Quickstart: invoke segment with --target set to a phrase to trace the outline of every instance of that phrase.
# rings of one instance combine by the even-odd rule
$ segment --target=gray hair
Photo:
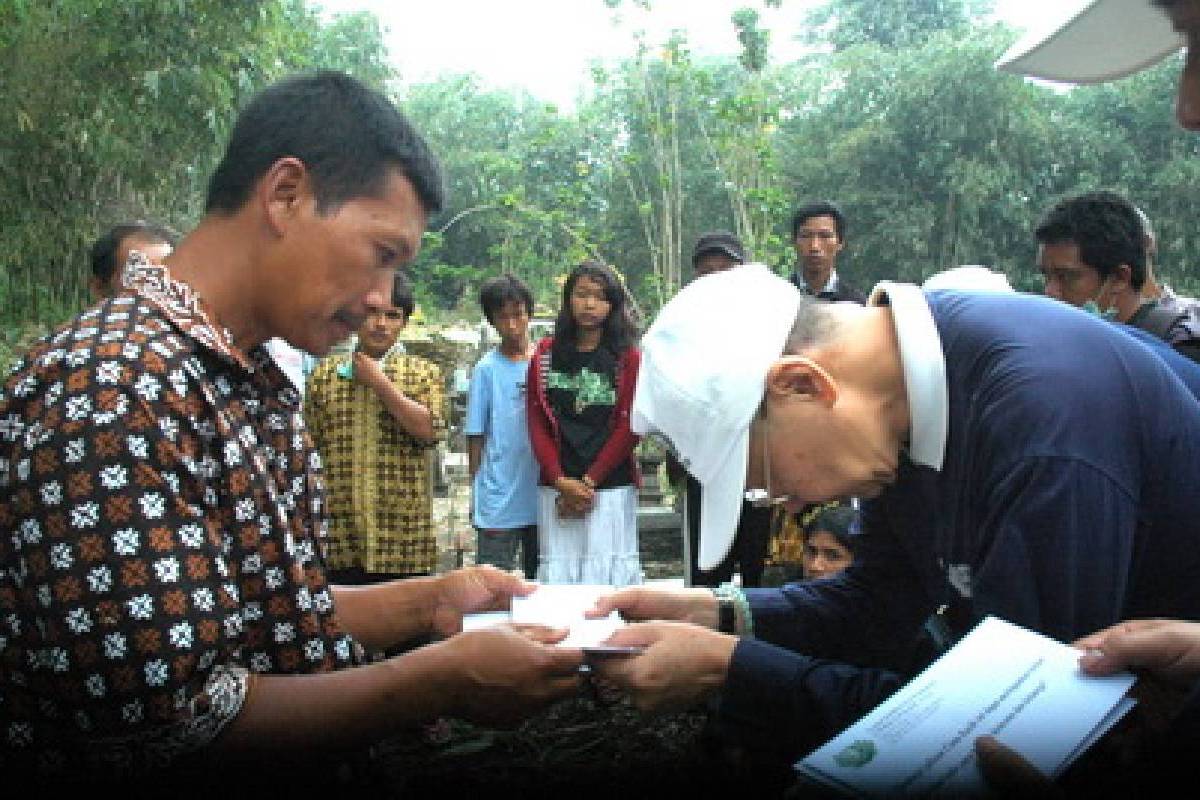
[[[796,354],[829,340],[836,329],[836,316],[830,312],[829,303],[801,294],[796,318],[785,342],[784,354]]]

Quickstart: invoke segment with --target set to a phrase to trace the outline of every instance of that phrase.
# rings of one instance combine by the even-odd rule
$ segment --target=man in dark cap
[[[733,234],[725,231],[713,231],[702,234],[697,240],[692,257],[694,277],[701,277],[716,272],[722,271],[746,262],[745,250],[739,238]]]

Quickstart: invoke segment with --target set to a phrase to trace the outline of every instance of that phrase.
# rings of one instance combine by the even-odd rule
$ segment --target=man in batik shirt
[[[327,528],[320,463],[301,418],[298,394],[261,346],[275,335],[309,352],[324,354],[388,301],[395,270],[416,257],[427,218],[442,206],[440,168],[426,144],[385,96],[340,73],[322,72],[287,79],[261,92],[241,113],[210,184],[204,217],[160,267],[143,260],[129,265],[129,292],[83,313],[36,344],[0,386],[0,774],[11,788],[68,779],[95,795],[101,780],[130,778],[174,796],[202,785],[236,795],[284,781],[315,788],[333,775],[318,757],[371,742],[443,715],[489,723],[512,722],[577,688],[581,652],[548,646],[566,633],[498,628],[457,634],[464,613],[503,606],[532,587],[494,569],[480,568],[355,588],[329,585],[320,548]],[[361,655],[432,634],[450,637],[370,665]],[[199,769],[148,777],[183,756]]]
[[[443,427],[443,380],[438,366],[424,358],[404,353],[396,341],[415,307],[408,279],[397,273],[389,305],[370,314],[360,328],[354,353],[325,359],[311,377],[304,411],[305,419],[321,457],[326,476],[330,521],[330,535],[327,559],[331,580],[340,584],[362,584],[431,573],[436,569],[437,549],[432,522],[431,449]]]

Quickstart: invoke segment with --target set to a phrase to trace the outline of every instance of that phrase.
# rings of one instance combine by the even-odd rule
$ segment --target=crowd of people
[[[736,236],[716,230],[697,240],[693,280],[662,308],[644,334],[619,274],[604,262],[583,261],[566,278],[553,337],[530,342],[531,293],[511,275],[486,282],[479,300],[501,341],[474,369],[466,425],[480,558],[495,563],[436,572],[426,466],[445,425],[438,369],[396,345],[414,305],[401,269],[416,258],[427,221],[444,206],[441,166],[423,139],[387,97],[338,72],[292,76],[259,92],[240,113],[209,186],[203,219],[183,237],[142,224],[105,236],[93,257],[97,303],[34,344],[0,389],[0,763],[12,781],[172,781],[177,794],[202,786],[260,792],[343,781],[377,741],[444,716],[508,726],[579,690],[585,666],[648,711],[709,704],[722,734],[776,767],[790,763],[873,707],[987,614],[1080,646],[1085,673],[1140,669],[1168,688],[1166,725],[1136,751],[1113,754],[1103,740],[1080,786],[1147,786],[1194,771],[1200,683],[1200,388],[1195,305],[1153,277],[1154,230],[1132,201],[1114,192],[1091,192],[1058,202],[1034,229],[1046,297],[1013,292],[986,271],[951,271],[924,288],[885,281],[863,296],[837,268],[848,220],[833,202],[805,205],[791,223],[797,263],[790,280],[751,260]],[[688,485],[692,588],[639,587],[635,444],[642,435],[661,439]],[[595,659],[561,643],[567,631],[521,624],[462,631],[464,615],[503,608],[537,586],[514,573],[519,557],[526,577],[619,586],[592,610],[629,619],[607,642],[632,653]],[[1095,0],[1098,19],[1164,30],[1127,72],[1200,37],[1200,2]],[[795,514],[807,514],[803,575],[782,587],[757,587],[772,510]],[[1057,791],[996,739],[978,742],[979,767],[993,787],[1010,793]],[[354,334],[354,351],[323,360],[302,389],[277,364],[271,341],[320,357]],[[1200,130],[1200,52],[1189,46],[1177,103],[1181,124]],[[1028,72],[1070,41],[1082,15],[1003,66]],[[1092,47],[1083,61],[1103,63],[1109,52]]]

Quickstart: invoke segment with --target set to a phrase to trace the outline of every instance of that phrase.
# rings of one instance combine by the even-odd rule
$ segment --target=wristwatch
[[[717,600],[718,606],[718,631],[727,634],[734,634],[736,631],[736,613],[733,596],[729,593],[714,590],[714,594]]]

